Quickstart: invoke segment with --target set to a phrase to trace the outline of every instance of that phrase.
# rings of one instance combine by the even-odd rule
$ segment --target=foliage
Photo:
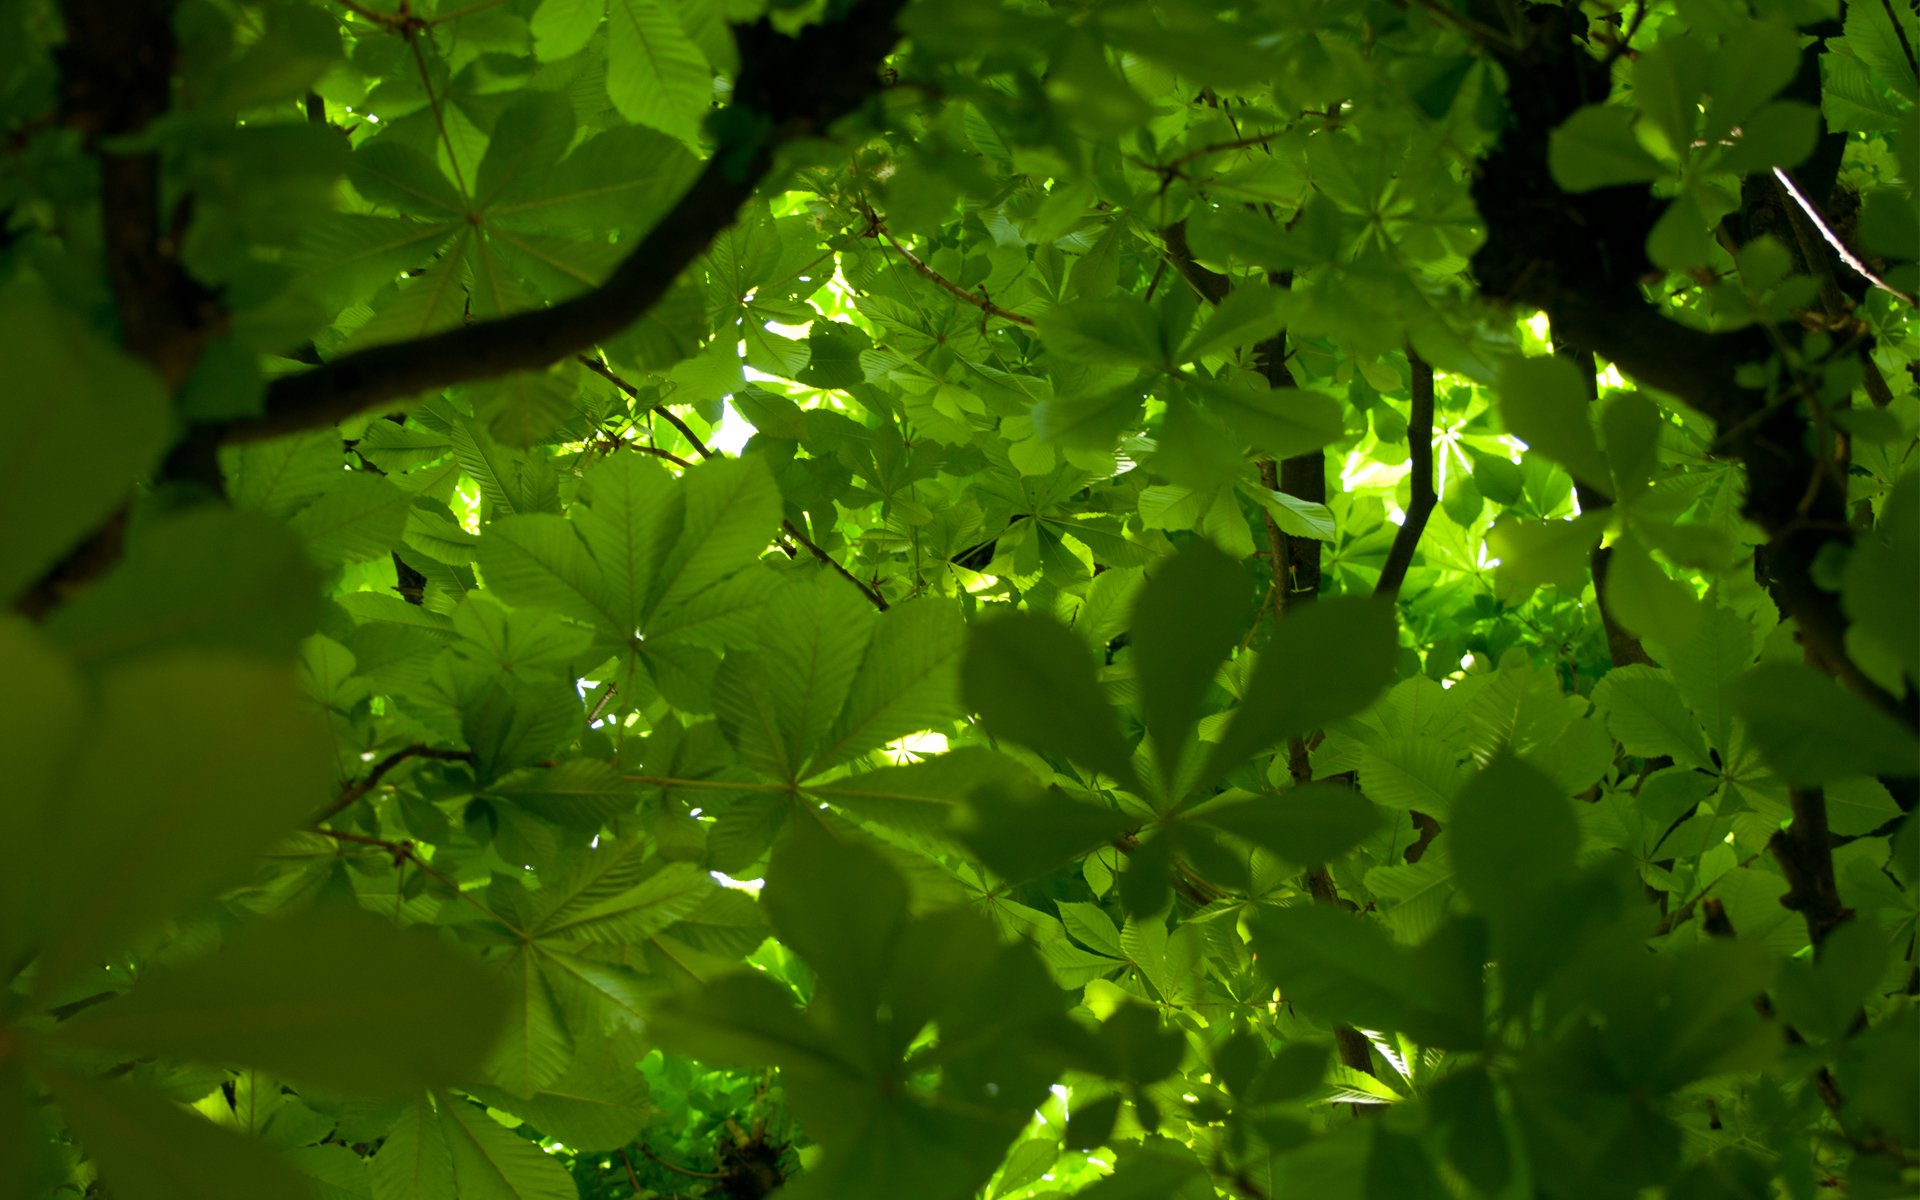
[[[868,1198],[1909,1195],[1920,1180],[1920,848],[1912,818],[1920,771],[1920,371],[1916,18],[1886,0],[1568,0],[0,0],[0,309],[9,379],[0,401],[0,761],[0,1197]]]

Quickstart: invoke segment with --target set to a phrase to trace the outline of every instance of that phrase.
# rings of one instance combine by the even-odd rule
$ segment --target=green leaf
[[[1343,408],[1333,397],[1305,388],[1270,388],[1257,374],[1241,373],[1232,384],[1201,380],[1196,386],[1210,410],[1259,449],[1277,459],[1303,455],[1336,442],[1344,435]]]
[[[1058,622],[1033,612],[1014,612],[980,624],[971,633],[962,671],[962,695],[967,706],[980,713],[983,725],[994,735],[1045,753],[1056,754],[1130,785],[1134,779],[1130,752],[1095,681],[1092,664],[1081,641]]]
[[[862,595],[838,576],[822,572],[788,583],[774,598],[761,625],[762,649],[755,654],[730,653],[715,682],[715,707],[724,729],[746,757],[774,777],[792,781],[844,708],[875,625],[873,609]]]
[[[1663,177],[1668,169],[1641,147],[1632,129],[1633,114],[1624,108],[1589,105],[1581,108],[1549,135],[1548,166],[1555,183],[1567,192],[1582,193],[1607,187],[1652,181]]]
[[[440,1100],[440,1122],[453,1167],[456,1193],[461,1200],[577,1200],[578,1192],[571,1176],[558,1160],[544,1152],[538,1143],[496,1122],[483,1108],[444,1095]]]
[[[1709,770],[1713,768],[1699,729],[1667,672],[1643,665],[1632,665],[1611,670],[1593,690],[1594,705],[1605,715],[1609,730],[1627,752],[1643,758],[1671,757],[1685,765]]]
[[[651,589],[648,609],[656,637],[665,629],[688,629],[713,618],[709,610],[738,602],[738,597],[723,592],[717,587],[751,566],[772,542],[780,520],[780,493],[766,465],[758,459],[709,461],[683,475],[674,494],[684,505],[675,537]]]
[[[650,1105],[647,1078],[636,1065],[647,1049],[639,1037],[630,1035],[585,1048],[567,1072],[547,1086],[523,1097],[502,1092],[482,1091],[476,1094],[492,1106],[521,1114],[544,1134],[580,1151],[610,1151],[632,1144],[658,1112]]]
[[[1813,153],[1821,132],[1821,113],[1812,106],[1792,101],[1777,101],[1766,105],[1743,121],[1739,140],[1721,155],[1717,165],[1720,170],[1742,174],[1761,172],[1772,168],[1797,166]]]
[[[94,747],[71,766],[51,825],[47,939],[36,982],[44,997],[84,965],[155,929],[179,908],[232,881],[276,838],[320,810],[333,775],[319,727],[304,710],[288,672],[241,660],[196,655],[147,658],[123,668],[105,680],[91,716]]]
[[[46,847],[50,844],[59,783],[83,737],[87,698],[76,668],[51,642],[20,617],[0,617],[0,664],[4,664],[8,686],[0,690],[0,759],[9,770],[9,785],[0,792],[0,910],[10,915],[0,926],[0,963],[22,962],[38,946],[46,917],[44,889],[48,881]]]
[[[371,1161],[369,1174],[374,1200],[456,1200],[452,1157],[437,1110],[424,1094],[408,1106]]]
[[[0,291],[0,327],[9,331],[9,382],[0,401],[0,437],[10,454],[0,492],[0,599],[12,601],[131,497],[131,483],[157,465],[171,438],[168,404],[157,378],[68,313],[39,286],[17,280]]]
[[[989,785],[974,792],[968,811],[956,816],[957,836],[986,866],[1013,884],[1031,880],[1120,836],[1139,822],[1124,812],[1073,800],[1056,790],[1038,793],[1001,785]]]
[[[1509,431],[1535,450],[1565,467],[1577,480],[1604,490],[1612,486],[1608,465],[1598,446],[1584,386],[1573,364],[1556,355],[1512,360],[1501,368],[1498,384],[1502,418]]]
[[[1193,813],[1190,820],[1242,837],[1288,863],[1308,868],[1339,859],[1384,825],[1366,797],[1349,788],[1331,784],[1311,784],[1272,796],[1261,796],[1235,803],[1210,805]]]
[[[671,11],[659,0],[608,0],[607,90],[614,107],[628,120],[655,128],[691,143],[712,95],[712,72],[698,47],[688,38]]]
[[[1665,646],[1678,646],[1695,634],[1703,617],[1703,605],[1688,586],[1668,575],[1638,539],[1629,532],[1614,540],[1604,586],[1606,603],[1615,619],[1628,630],[1644,638],[1656,638]]]
[[[571,941],[630,944],[654,935],[700,908],[716,885],[705,872],[688,862],[664,863],[649,854],[643,842],[603,844],[597,852],[584,858],[576,869],[553,882],[541,894],[541,916],[526,929],[530,936],[555,943]]]
[[[1252,672],[1242,703],[1206,762],[1196,790],[1217,779],[1257,751],[1359,711],[1389,686],[1398,649],[1393,605],[1372,598],[1340,597],[1297,608],[1277,625],[1275,635]]]
[[[68,1126],[99,1166],[102,1181],[127,1200],[256,1200],[263,1196],[299,1196],[306,1190],[285,1161],[258,1142],[223,1129],[145,1089],[121,1081],[87,1080],[59,1071],[41,1071],[41,1078],[60,1107]]]
[[[1278,331],[1282,323],[1284,303],[1287,293],[1273,288],[1250,285],[1232,289],[1178,352],[1181,360],[1191,362],[1266,339]]]
[[[569,57],[584,48],[599,25],[605,10],[605,0],[541,0],[529,23],[534,40],[534,54],[543,61],[552,61]]]
[[[1846,6],[1844,30],[1849,50],[1872,69],[1879,79],[1909,101],[1920,100],[1920,71],[1916,71],[1914,60],[1915,47],[1920,47],[1920,20],[1902,12],[1898,5],[1851,3]]]
[[[1404,1029],[1415,986],[1412,965],[1405,952],[1394,945],[1380,927],[1354,915],[1316,904],[1299,904],[1292,907],[1263,912],[1251,928],[1252,940],[1262,971],[1278,985],[1288,1002],[1316,1017],[1378,1029]]]
[[[97,584],[49,617],[45,628],[82,662],[99,666],[174,649],[222,649],[283,661],[320,620],[315,571],[286,529],[264,516],[221,509],[196,509],[149,524],[127,548],[127,556]]]
[[[1444,821],[1452,808],[1454,797],[1472,774],[1460,761],[1460,752],[1438,738],[1419,736],[1387,739],[1370,744],[1362,752],[1359,770],[1361,790],[1373,802],[1393,809],[1417,810]]]
[[[901,935],[907,911],[907,892],[898,874],[877,854],[863,845],[836,838],[811,819],[801,819],[774,852],[761,902],[771,924],[786,945],[806,959],[848,1020],[873,1013],[893,944]]]
[[[89,1010],[60,1027],[61,1040],[77,1045],[153,1053],[212,1063],[243,1062],[329,1090],[396,1095],[466,1079],[498,1031],[503,1006],[478,964],[423,929],[403,929],[359,911],[316,908],[302,914],[260,924],[230,940],[216,954],[149,975],[121,1000]]]
[[[1132,625],[1134,659],[1144,691],[1142,702],[1148,728],[1153,734],[1163,784],[1171,787],[1206,692],[1221,662],[1238,642],[1248,615],[1249,586],[1245,571],[1206,541],[1197,541],[1153,571],[1135,603]]]
[[[1511,755],[1498,756],[1469,783],[1456,800],[1448,837],[1460,886],[1478,910],[1495,918],[1522,918],[1571,867],[1580,829],[1567,800],[1546,774]]]
[[[1694,139],[1699,119],[1700,98],[1707,85],[1708,59],[1705,43],[1689,33],[1666,36],[1634,57],[1632,72],[1635,104],[1662,136],[1673,157],[1683,158]]]
[[[1902,724],[1823,674],[1799,663],[1764,662],[1728,687],[1729,700],[1750,729],[1765,761],[1790,783],[1817,786],[1860,775],[1911,776],[1920,773],[1920,743]]]
[[[1148,368],[1166,368],[1169,364],[1169,348],[1163,344],[1159,321],[1153,309],[1144,302],[1131,298],[1107,298],[1077,301],[1051,309],[1036,318],[1036,326],[1050,353],[1087,365],[1121,362]]]
[[[1527,521],[1506,514],[1496,520],[1485,536],[1488,552],[1497,558],[1500,575],[1523,589],[1552,586],[1577,595],[1590,578],[1590,555],[1602,537],[1611,518],[1605,511],[1587,512],[1567,520]]]
[[[824,746],[814,756],[805,773],[809,776],[868,752],[902,736],[937,727],[959,714],[959,674],[966,629],[956,608],[938,600],[926,599],[892,607],[879,621]]]
[[[622,618],[611,597],[607,595],[598,568],[565,519],[547,514],[531,514],[500,519],[489,524],[478,545],[476,559],[490,589],[511,604],[541,607],[612,632],[620,631]]]

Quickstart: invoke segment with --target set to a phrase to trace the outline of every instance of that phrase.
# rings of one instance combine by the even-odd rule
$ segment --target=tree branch
[[[861,591],[879,611],[889,610],[889,603],[877,589],[861,580],[803,533],[791,520],[782,520],[782,529],[798,543],[805,548],[819,561],[832,569]]]
[[[1411,460],[1411,497],[1405,517],[1390,547],[1374,594],[1391,598],[1397,596],[1437,499],[1434,478],[1433,441],[1434,407],[1434,370],[1409,346],[1406,351],[1411,373],[1411,408],[1407,433]]]
[[[1617,622],[1608,598],[1607,579],[1613,548],[1597,543],[1589,555],[1590,574],[1611,664],[1616,667],[1632,665],[1652,665],[1652,660],[1637,637]],[[1554,354],[1573,364],[1579,372],[1589,408],[1597,406],[1599,398],[1595,359],[1592,353],[1560,338],[1555,330]],[[1575,480],[1575,490],[1582,512],[1598,511],[1612,506],[1615,498]]]
[[[1792,819],[1787,827],[1775,833],[1768,845],[1790,886],[1780,902],[1782,906],[1802,914],[1817,956],[1828,934],[1854,915],[1840,899],[1834,872],[1831,835],[1824,794],[1821,789],[1789,787],[1789,799]]]
[[[859,0],[845,19],[831,25],[809,27],[792,39],[775,33],[766,21],[737,30],[742,65],[735,83],[735,105],[719,118],[719,128],[731,131],[683,195],[598,288],[555,304],[413,340],[354,351],[315,369],[278,378],[269,386],[263,414],[222,426],[225,442],[244,442],[332,424],[375,406],[458,384],[546,366],[617,335],[650,309],[732,221],[773,170],[775,149],[786,140],[823,133],[832,121],[856,109],[880,89],[879,66],[898,38],[893,23],[905,0]]]
[[[715,453],[676,415],[669,410],[664,403],[655,403],[636,415],[647,415],[656,413],[677,429],[701,457],[711,459]],[[576,356],[577,361],[613,384],[630,399],[638,403],[640,399],[638,389],[616,373],[602,361],[590,355],[582,354]]]
[[[68,126],[80,130],[100,165],[101,226],[107,267],[127,347],[159,372],[169,391],[177,390],[196,365],[220,318],[212,293],[190,278],[176,257],[191,198],[178,201],[176,229],[164,229],[160,161],[157,151],[124,152],[107,148],[108,141],[143,131],[169,108],[175,52],[173,18],[178,0],[63,0],[60,7],[68,41],[54,53],[60,70],[62,116]]]
[[[372,791],[386,775],[403,762],[413,758],[471,762],[474,758],[471,751],[434,748],[421,743],[415,743],[390,753],[375,764],[361,780],[345,787],[337,798],[315,816],[312,823],[317,824],[335,816]]]
[[[919,273],[956,297],[991,315],[1028,327],[1035,326],[1035,320],[999,307],[984,296],[972,292],[945,278],[896,239],[869,209],[867,216],[872,219],[874,231]]]
[[[1604,355],[1644,384],[1669,392],[1716,423],[1719,449],[1745,463],[1748,488],[1742,513],[1770,535],[1763,559],[1772,592],[1816,662],[1861,696],[1913,727],[1920,727],[1920,691],[1898,700],[1860,671],[1845,651],[1846,618],[1836,596],[1813,583],[1812,566],[1826,545],[1852,541],[1845,517],[1844,481],[1807,444],[1808,422],[1795,409],[1803,394],[1774,395],[1742,385],[1741,367],[1768,363],[1775,350],[1763,328],[1713,334],[1681,326],[1645,303],[1640,290],[1647,236],[1664,207],[1645,186],[1611,187],[1571,196],[1555,186],[1546,155],[1550,132],[1582,105],[1605,97],[1611,88],[1607,68],[1577,45],[1587,18],[1576,11],[1537,5],[1523,12],[1533,27],[1520,48],[1498,52],[1509,78],[1508,105],[1512,123],[1475,178],[1471,191],[1489,232],[1471,265],[1483,294],[1540,308],[1571,344]]]

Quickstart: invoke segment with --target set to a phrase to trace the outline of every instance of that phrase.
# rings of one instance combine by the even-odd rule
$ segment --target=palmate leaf
[[[714,701],[722,730],[748,764],[770,778],[790,783],[813,778],[901,736],[940,726],[957,715],[956,688],[963,625],[951,605],[927,598],[876,614],[861,595],[837,576],[821,572],[786,583],[766,608],[759,651],[730,653],[715,680]]]
[[[577,1200],[577,1189],[563,1166],[530,1139],[494,1120],[485,1110],[465,1100],[442,1094],[414,1102],[373,1159],[371,1175],[374,1200],[468,1200]]]
[[[763,974],[735,974],[657,1008],[653,1031],[669,1045],[712,1061],[780,1064],[797,1113],[827,1150],[826,1161],[801,1184],[802,1196],[879,1195],[882,1182],[908,1185],[916,1195],[955,1200],[972,1195],[989,1178],[1021,1126],[1052,1074],[1026,1060],[1039,1040],[1063,1036],[1059,991],[1026,946],[1004,945],[985,918],[957,909],[918,919],[906,913],[906,885],[875,852],[802,821],[776,851],[762,898],[783,941],[804,955],[821,980],[814,1012],[798,1013],[785,989]],[[893,1085],[916,1034],[931,1022],[939,1029],[939,1041],[916,1059],[920,1072],[938,1071],[940,1081],[925,1094]]]
[[[764,597],[771,578],[755,572],[755,561],[770,542],[779,520],[778,493],[764,466],[753,460],[721,460],[700,465],[676,482],[659,464],[638,455],[617,455],[598,462],[586,475],[584,495],[571,520],[540,514],[517,515],[493,521],[481,538],[477,559],[490,587],[511,603],[548,608],[592,626],[612,644],[624,646],[636,635],[711,644],[750,632],[749,614]]]

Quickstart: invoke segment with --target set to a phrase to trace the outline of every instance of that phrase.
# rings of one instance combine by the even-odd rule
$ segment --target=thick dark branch
[[[1230,279],[1201,265],[1194,260],[1186,234],[1186,222],[1182,220],[1167,227],[1163,232],[1169,259],[1177,271],[1207,303],[1218,305],[1224,299],[1230,289]]]
[[[155,151],[127,152],[108,149],[109,140],[141,132],[168,110],[176,49],[172,22],[177,0],[64,0],[60,8],[68,39],[56,53],[61,75],[61,106],[63,121],[81,132],[100,163],[101,226],[107,267],[127,347],[157,370],[171,392],[186,380],[213,335],[220,315],[211,293],[191,279],[177,258],[191,199],[177,201],[175,228],[163,228],[160,159]]]
[[[225,427],[227,442],[254,440],[332,424],[366,409],[458,384],[546,366],[615,336],[652,308],[679,277],[733,221],[773,168],[775,148],[785,140],[822,133],[831,121],[852,111],[880,89],[879,65],[897,39],[893,21],[906,0],[860,0],[846,19],[831,26],[811,26],[793,39],[776,34],[764,22],[737,31],[743,64],[735,87],[735,108],[720,118],[721,128],[732,131],[690,186],[600,287],[560,303],[418,339],[350,353],[314,370],[279,378],[268,389],[264,414]]]
[[[1816,956],[1829,933],[1854,915],[1839,898],[1832,856],[1832,842],[1824,794],[1820,788],[1788,788],[1792,819],[1789,825],[1775,834],[1768,845],[1790,886],[1781,900],[1782,906],[1800,913],[1805,921]]]
[[[1399,591],[1437,499],[1434,480],[1433,433],[1435,396],[1433,368],[1409,347],[1407,353],[1411,374],[1411,407],[1407,432],[1411,462],[1411,497],[1403,522],[1395,534],[1375,590],[1376,595],[1394,597]]]
[[[1899,701],[1860,671],[1845,651],[1846,620],[1836,596],[1813,584],[1812,565],[1825,546],[1852,540],[1845,518],[1845,480],[1821,451],[1808,447],[1809,422],[1797,406],[1817,409],[1819,397],[1795,382],[1777,397],[1741,384],[1740,367],[1770,360],[1774,346],[1758,326],[1727,333],[1702,332],[1669,320],[1642,298],[1638,279],[1650,268],[1645,256],[1646,237],[1665,206],[1644,187],[1612,187],[1577,195],[1564,194],[1553,182],[1546,149],[1551,131],[1584,104],[1604,100],[1611,88],[1606,67],[1577,45],[1587,18],[1573,10],[1538,5],[1524,11],[1532,29],[1520,49],[1500,55],[1509,75],[1508,101],[1512,124],[1473,182],[1473,196],[1487,225],[1488,237],[1472,262],[1483,293],[1540,307],[1569,344],[1602,354],[1643,383],[1670,393],[1714,421],[1719,433],[1716,449],[1745,463],[1748,489],[1742,513],[1770,535],[1761,560],[1774,598],[1795,623],[1811,658],[1857,693],[1912,725],[1920,726],[1920,692]]]

